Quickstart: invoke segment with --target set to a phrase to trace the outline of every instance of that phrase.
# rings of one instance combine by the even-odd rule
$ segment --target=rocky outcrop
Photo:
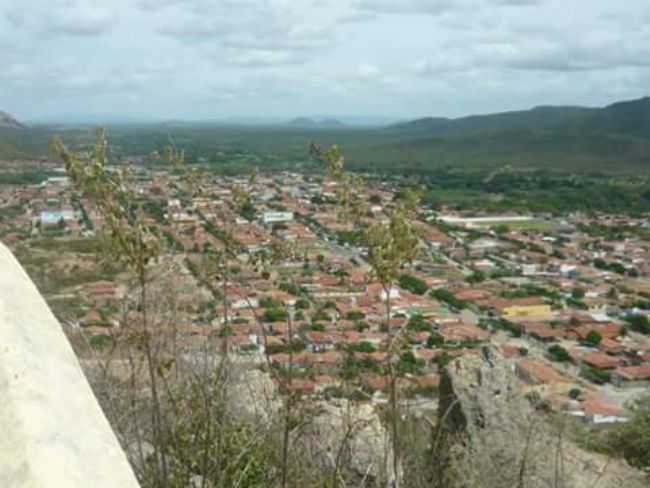
[[[9,251],[0,243],[0,486],[10,488],[88,488],[136,488],[138,484],[125,455],[82,372],[76,357],[60,326],[33,283]]]
[[[361,479],[367,477],[377,480],[385,478],[391,481],[394,477],[391,461],[392,453],[389,435],[374,406],[369,403],[359,403],[343,399],[336,401],[319,402],[318,413],[307,430],[309,442],[304,443],[311,457],[332,469],[338,466],[343,470],[356,475]]]
[[[647,478],[621,461],[613,460],[579,449],[570,439],[568,419],[561,416],[553,416],[536,407],[536,403],[522,393],[522,386],[514,373],[514,363],[504,358],[494,347],[485,347],[478,355],[460,357],[450,363],[441,378],[438,424],[440,428],[434,439],[435,486],[473,488],[519,487],[524,488],[609,488],[636,488],[647,487]]]
[[[23,129],[27,126],[18,121],[15,117],[8,113],[0,111],[0,127],[6,128],[19,129]]]

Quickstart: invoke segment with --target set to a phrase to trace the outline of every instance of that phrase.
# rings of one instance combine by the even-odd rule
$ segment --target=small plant
[[[552,345],[547,349],[547,354],[550,360],[557,362],[570,362],[571,358],[567,350],[559,345]]]

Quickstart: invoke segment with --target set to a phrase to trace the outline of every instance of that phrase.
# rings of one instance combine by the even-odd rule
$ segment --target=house
[[[552,328],[551,326],[545,323],[527,323],[522,325],[524,332],[530,336],[542,342],[554,342],[563,337],[565,333],[561,330]]]
[[[265,212],[263,215],[262,220],[264,224],[269,224],[278,223],[289,222],[293,220],[294,216],[293,212]]]
[[[595,424],[599,424],[599,425],[616,423],[627,422],[628,418],[623,415],[624,411],[622,407],[603,397],[596,394],[592,394],[583,402],[582,407],[585,413],[586,419]]]
[[[515,373],[523,381],[531,385],[567,383],[568,381],[563,375],[548,364],[542,361],[534,359],[522,359],[516,363]]]
[[[613,356],[600,352],[591,352],[581,357],[580,361],[585,364],[596,369],[603,370],[611,370],[615,368],[620,365],[621,361],[618,357]]]
[[[551,306],[538,297],[528,297],[519,299],[509,300],[500,307],[500,312],[505,319],[512,320],[535,320],[542,321],[552,318]]]
[[[639,366],[619,366],[611,373],[611,380],[614,385],[621,387],[646,387],[650,386],[650,364],[644,364]]]
[[[445,342],[454,342],[477,341],[485,341],[489,339],[490,333],[476,326],[468,325],[457,323],[459,324],[452,324],[445,326],[440,329],[439,334],[444,338]]]
[[[308,349],[312,352],[322,352],[330,350],[334,348],[335,344],[335,339],[332,334],[321,332],[315,331],[311,331],[305,334],[305,343]]]

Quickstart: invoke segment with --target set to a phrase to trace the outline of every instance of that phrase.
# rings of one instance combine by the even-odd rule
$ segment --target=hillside
[[[481,115],[475,115],[453,119],[436,117],[428,117],[390,126],[386,130],[408,134],[427,134],[431,136],[465,136],[511,130],[529,130],[533,131],[550,130],[580,132],[607,132],[636,137],[650,137],[650,96],[640,99],[620,102],[601,108],[591,108],[572,106],[540,106],[527,110]]]
[[[362,152],[355,151],[364,166],[370,163],[362,154],[372,154],[376,166],[391,165],[398,158],[402,159],[401,171],[407,168],[423,173],[440,166],[457,166],[490,167],[504,165],[570,170],[582,170],[617,171],[641,167],[650,169],[650,97],[636,100],[621,102],[602,108],[538,106],[529,110],[470,116],[454,119],[429,117],[391,126],[383,130],[384,140],[373,147],[366,146]]]
[[[580,129],[587,130],[613,133],[646,138],[650,138],[650,97],[645,97],[641,99],[616,103],[597,111],[593,112],[583,119],[576,121]]]
[[[539,106],[528,110],[481,115],[475,115],[454,119],[432,117],[420,119],[396,125],[389,128],[398,131],[427,133],[437,136],[456,136],[471,135],[483,132],[491,132],[514,129],[520,129],[536,130],[560,127],[568,123],[584,120],[599,110],[581,107],[567,107]]]

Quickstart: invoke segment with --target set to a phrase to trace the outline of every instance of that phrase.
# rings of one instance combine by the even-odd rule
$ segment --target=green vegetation
[[[646,315],[630,315],[624,319],[629,323],[629,329],[635,332],[643,334],[650,335],[650,321]]]
[[[288,312],[283,308],[266,308],[262,316],[262,320],[266,322],[285,322],[288,318]]]
[[[630,422],[620,425],[611,431],[607,436],[606,442],[609,454],[624,457],[629,464],[640,469],[646,469],[650,468],[650,397],[646,397],[636,402],[635,411]]]
[[[430,295],[438,300],[448,304],[457,309],[461,310],[467,307],[467,302],[457,299],[452,293],[445,289],[436,289],[431,291]]]
[[[589,346],[594,347],[598,346],[602,340],[602,336],[601,335],[598,331],[593,330],[589,332],[589,333],[585,338],[583,342],[584,344]]]
[[[398,282],[400,287],[413,293],[419,295],[424,295],[428,289],[428,285],[422,280],[418,278],[411,275],[406,274],[402,274],[399,278]]]
[[[421,370],[424,366],[424,360],[420,359],[417,359],[411,351],[408,351],[401,354],[399,360],[397,367],[400,375],[409,374],[418,375],[416,374],[421,374]]]
[[[502,318],[500,319],[494,319],[487,321],[487,325],[488,325],[494,330],[500,330],[508,332],[514,337],[521,337],[523,330],[519,325]]]
[[[365,318],[365,314],[363,312],[356,310],[351,310],[353,311],[349,311],[346,315],[346,319],[349,320],[357,321],[361,320]]]
[[[596,384],[602,385],[610,381],[611,377],[609,372],[594,368],[585,365],[580,368],[580,375],[584,378]]]
[[[432,328],[431,324],[424,319],[421,315],[416,315],[411,317],[407,323],[407,330],[414,332],[431,332]]]
[[[551,361],[560,362],[567,362],[571,360],[571,357],[566,349],[559,345],[551,345],[547,350],[547,355]]]

